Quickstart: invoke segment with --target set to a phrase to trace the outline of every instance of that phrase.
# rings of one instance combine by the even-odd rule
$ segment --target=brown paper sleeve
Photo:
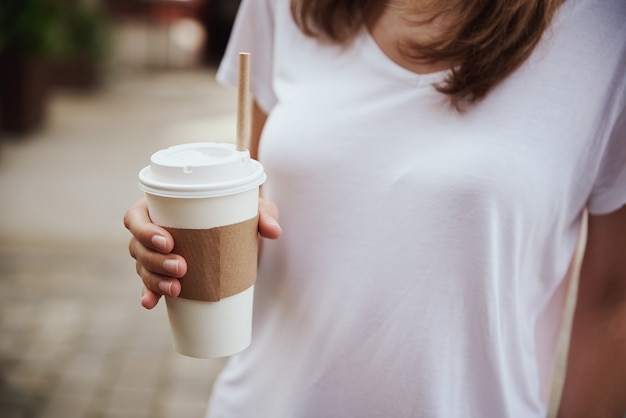
[[[180,297],[187,299],[202,301],[218,301],[222,298],[234,295],[247,289],[255,283],[257,272],[258,240],[258,216],[236,224],[206,229],[189,229],[165,228],[172,234],[175,244],[173,252],[184,257],[187,262],[187,273],[181,280],[181,290]]]

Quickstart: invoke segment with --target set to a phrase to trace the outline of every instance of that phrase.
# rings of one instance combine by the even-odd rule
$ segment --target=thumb
[[[260,198],[259,205],[259,232],[262,237],[269,239],[278,239],[282,233],[282,229],[278,221],[278,210],[276,205],[272,202]]]

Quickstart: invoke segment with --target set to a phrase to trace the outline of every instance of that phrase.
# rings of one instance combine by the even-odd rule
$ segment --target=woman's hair
[[[449,96],[453,105],[459,110],[467,103],[471,104],[480,100],[496,85],[520,66],[529,56],[545,31],[562,0],[404,0],[399,7],[411,24],[418,25],[433,21],[440,16],[445,16],[446,25],[441,35],[426,43],[421,43],[410,39],[400,40],[400,51],[406,58],[423,62],[450,62],[454,64],[449,77],[442,85],[436,86],[439,91]],[[338,43],[346,43],[353,39],[369,18],[380,12],[386,2],[379,0],[291,0],[291,11],[296,23],[306,35],[321,38],[326,38]],[[427,10],[427,19],[421,18]]]

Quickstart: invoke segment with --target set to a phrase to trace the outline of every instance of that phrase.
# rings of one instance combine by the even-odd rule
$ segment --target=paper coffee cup
[[[174,236],[175,246],[173,252],[181,255],[187,260],[188,272],[181,280],[181,295],[176,298],[165,297],[175,349],[180,353],[191,357],[212,358],[232,355],[246,349],[251,341],[253,290],[256,277],[259,186],[265,181],[266,176],[260,163],[250,158],[248,151],[236,151],[234,145],[221,143],[194,143],[175,146],[153,153],[150,165],[139,172],[139,186],[146,194],[150,217],[155,224],[165,227]]]

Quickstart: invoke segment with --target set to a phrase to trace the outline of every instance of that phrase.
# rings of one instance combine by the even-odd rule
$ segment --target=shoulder
[[[616,53],[624,53],[626,45],[624,41],[626,33],[626,1],[622,0],[565,0],[555,18],[555,22],[552,26],[552,31],[558,34],[562,31],[573,41],[578,41],[581,47],[593,47],[603,49],[611,48]]]
[[[217,74],[217,80],[222,84],[235,87],[237,83],[238,57],[239,52],[248,52],[252,53],[251,78],[251,90],[258,102],[267,113],[277,101],[272,87],[276,61],[279,54],[281,38],[293,39],[293,36],[288,33],[290,16],[290,0],[243,0],[240,4],[228,44]]]
[[[567,90],[582,97],[586,94],[596,97],[603,103],[618,103],[622,101],[618,96],[626,94],[626,0],[565,0],[530,61],[530,67],[548,83],[543,85],[548,87],[546,91],[554,89]]]
[[[238,13],[238,17],[240,18],[244,17],[252,20],[256,20],[269,18],[273,19],[276,17],[276,13],[285,10],[290,11],[290,0],[242,0],[239,6]]]
[[[296,29],[291,13],[290,0],[242,0],[239,7],[236,20],[231,35],[231,39],[240,36],[247,36],[253,38],[255,42],[275,43],[283,37],[290,38]]]

